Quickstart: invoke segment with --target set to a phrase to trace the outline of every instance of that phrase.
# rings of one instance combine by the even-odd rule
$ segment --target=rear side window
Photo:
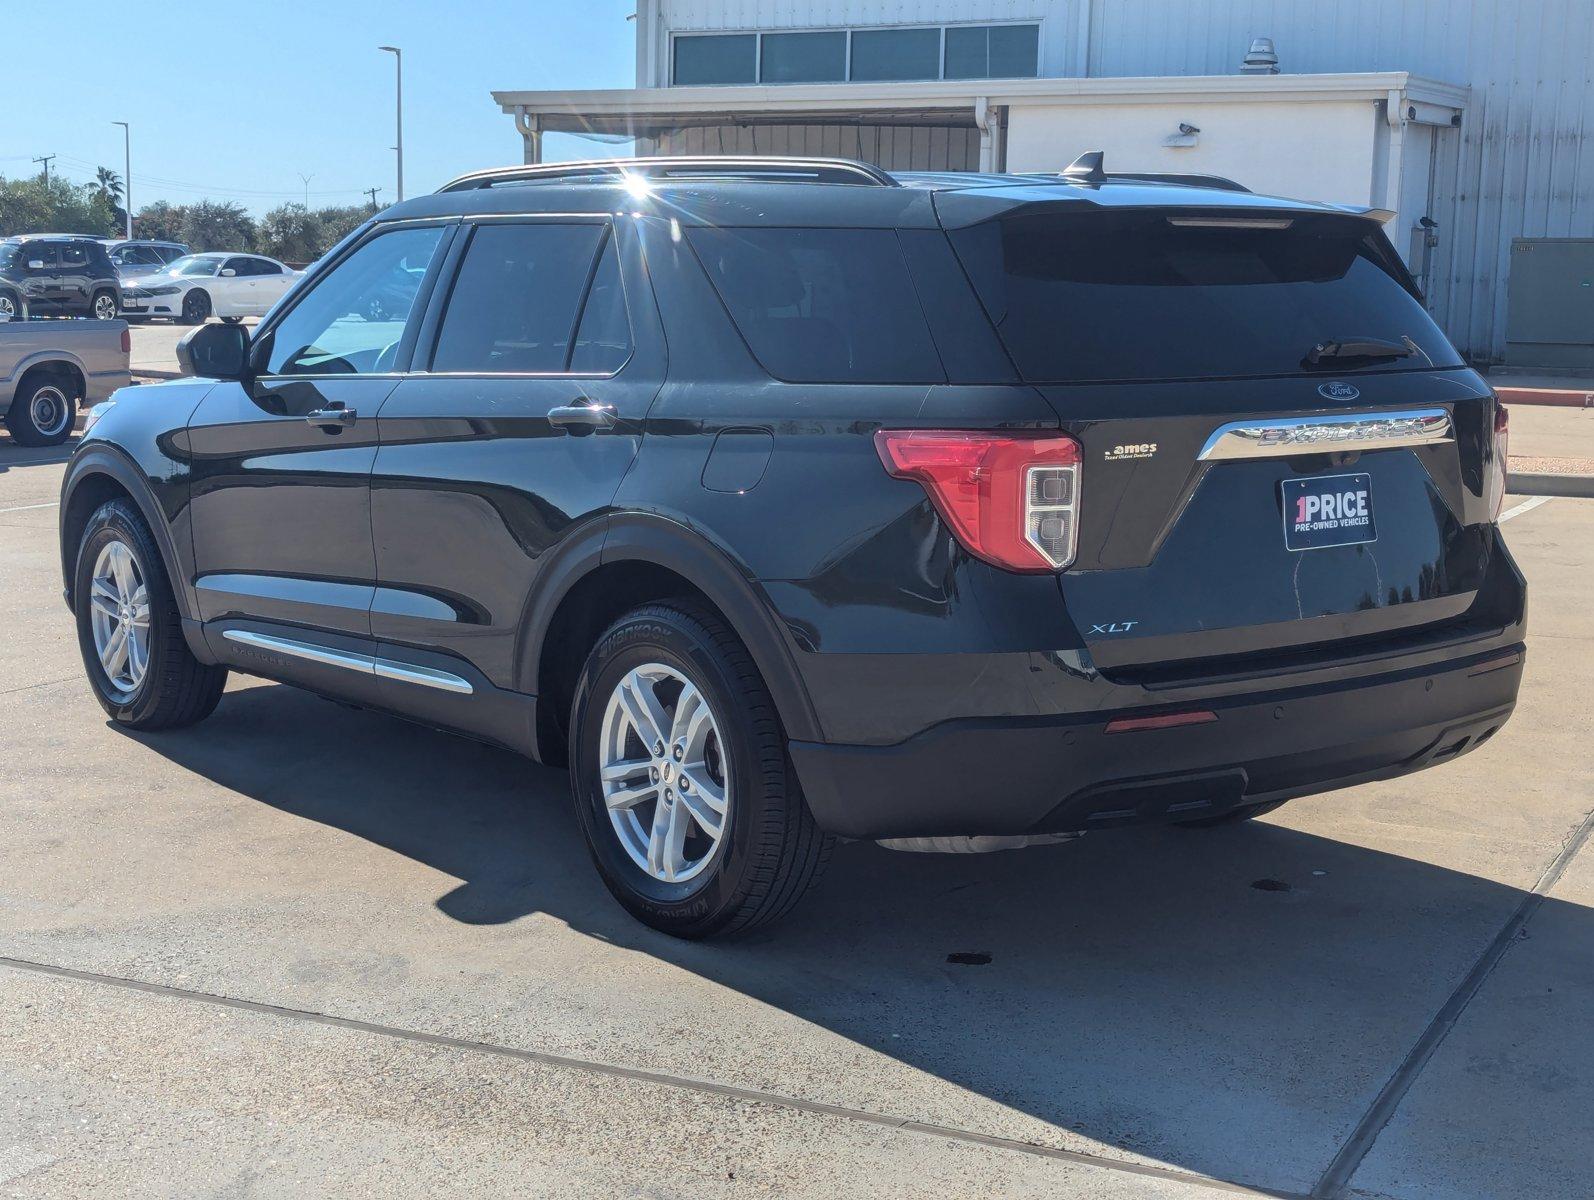
[[[1248,225],[1207,213],[1156,212],[1022,215],[951,232],[952,242],[1020,373],[1031,382],[1126,381],[1238,377],[1458,366],[1461,360],[1421,305],[1396,276],[1390,250],[1363,220],[1334,217],[1252,218]],[[1306,362],[1318,342],[1362,342],[1371,339],[1391,347],[1393,354]]]
[[[583,310],[569,366],[571,372],[586,374],[612,374],[622,368],[630,353],[630,333],[614,237],[610,236],[606,240]]]
[[[63,266],[68,268],[87,266],[89,256],[86,247],[77,243],[67,243],[60,246],[60,259]]]
[[[944,382],[945,376],[893,229],[694,228],[687,235],[732,318],[762,366],[778,379],[794,382],[913,383]]]
[[[532,373],[566,372],[579,308],[592,273],[595,257],[607,231],[599,224],[536,224],[481,225],[475,232],[466,251],[442,321],[431,366],[437,372]]]

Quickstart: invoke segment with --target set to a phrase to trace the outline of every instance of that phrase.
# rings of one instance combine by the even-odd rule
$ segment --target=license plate
[[[1376,538],[1369,474],[1357,473],[1326,477],[1288,479],[1282,483],[1284,536],[1287,549],[1297,551],[1374,542]]]

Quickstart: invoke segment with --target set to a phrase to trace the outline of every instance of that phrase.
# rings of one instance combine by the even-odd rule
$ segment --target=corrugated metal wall
[[[764,125],[756,126],[717,126],[686,128],[663,135],[652,145],[639,148],[639,153],[678,154],[750,154],[846,157],[872,162],[888,170],[969,171],[978,169],[980,141],[978,130],[971,128],[810,125]]]
[[[1402,70],[1473,88],[1460,136],[1440,137],[1434,165],[1434,218],[1441,222],[1430,294],[1435,313],[1464,352],[1496,359],[1504,353],[1507,275],[1512,237],[1594,237],[1594,9],[1592,0],[1339,0],[1333,3],[1285,0],[1097,0],[1092,29],[1091,75],[1229,74],[1236,70],[1251,37],[1272,37],[1286,73]]]

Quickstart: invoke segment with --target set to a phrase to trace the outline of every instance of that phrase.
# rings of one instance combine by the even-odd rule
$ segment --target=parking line
[[[1550,501],[1554,496],[1535,496],[1518,504],[1500,515],[1497,522],[1502,523],[1524,513],[1532,510]]]
[[[1311,1200],[1302,1193],[1239,1183],[1156,1164],[1114,1159],[964,1129],[686,1076],[480,1041],[265,1003],[0,955],[0,968],[134,991],[389,1038],[563,1068],[789,1110],[851,1120],[895,1131],[991,1147],[1113,1172],[1163,1180],[1233,1195],[1287,1200]]]
[[[54,501],[42,503],[5,508],[0,508],[0,513],[7,513],[40,509],[58,506],[59,501]]]

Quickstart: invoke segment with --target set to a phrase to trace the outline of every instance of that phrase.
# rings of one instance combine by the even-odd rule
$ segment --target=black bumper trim
[[[1307,688],[1285,688],[1180,705],[1211,708],[1220,718],[1214,723],[1119,734],[1104,733],[1109,719],[1153,713],[1145,709],[1046,719],[988,719],[946,722],[895,746],[867,746],[792,741],[791,755],[815,818],[826,831],[857,838],[1007,834],[1072,831],[1216,816],[1227,811],[1401,775],[1457,758],[1487,741],[1506,722],[1515,703],[1524,661],[1479,672],[1517,644],[1442,664]]]

